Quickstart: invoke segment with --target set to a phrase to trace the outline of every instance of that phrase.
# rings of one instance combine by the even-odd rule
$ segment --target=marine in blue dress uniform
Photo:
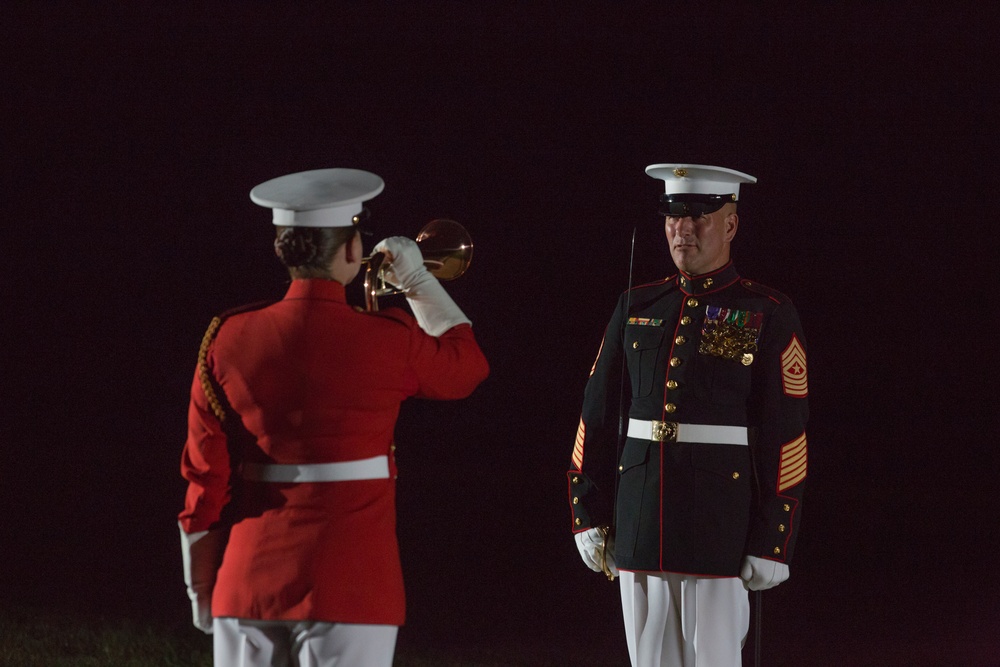
[[[587,385],[567,483],[574,531],[584,560],[594,569],[623,573],[623,604],[634,606],[636,575],[643,597],[650,585],[666,585],[665,599],[695,596],[680,589],[698,584],[703,592],[697,636],[683,604],[663,609],[658,641],[643,640],[641,634],[652,630],[649,622],[624,609],[633,664],[737,665],[749,611],[744,588],[763,589],[784,581],[795,546],[807,460],[807,386],[805,340],[795,308],[785,295],[740,276],[730,260],[730,245],[738,226],[736,211],[739,184],[756,181],[748,175],[718,167],[670,164],[648,166],[647,173],[667,184],[661,201],[666,235],[678,273],[659,282],[630,289],[617,303]],[[621,373],[624,366],[627,392],[621,407]],[[708,599],[724,600],[707,613]],[[644,598],[638,608],[643,614],[652,602]],[[652,653],[642,646],[659,645]]]

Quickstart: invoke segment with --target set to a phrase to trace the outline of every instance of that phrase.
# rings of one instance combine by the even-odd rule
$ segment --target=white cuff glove
[[[787,564],[771,560],[748,555],[744,559],[741,569],[740,576],[744,583],[744,587],[749,590],[766,590],[776,586],[789,578],[789,568]]]
[[[219,530],[199,532],[188,534],[182,529],[180,530],[184,576],[188,596],[192,603],[193,625],[207,634],[211,634],[213,619],[211,609],[212,594],[218,569],[224,549],[224,532]]]
[[[418,246],[414,240],[404,237],[397,236],[387,238],[381,241],[373,248],[373,252],[385,254],[384,271],[386,282],[405,292],[420,281],[424,280],[429,273],[424,265],[424,261]]]
[[[584,562],[590,569],[596,572],[605,572],[610,578],[619,574],[614,557],[614,543],[612,538],[608,538],[607,548],[604,547],[605,536],[599,528],[592,528],[585,531],[574,534],[577,547]],[[607,567],[606,571],[602,566],[602,562]]]
[[[404,292],[419,326],[429,335],[438,336],[456,325],[471,322],[459,308],[432,274],[424,266],[422,256],[415,241],[404,237],[390,237],[376,244],[373,251],[385,253],[387,262],[391,264],[385,271],[385,277],[388,282]]]

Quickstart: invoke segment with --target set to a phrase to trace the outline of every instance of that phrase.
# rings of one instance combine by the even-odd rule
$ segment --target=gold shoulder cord
[[[199,349],[198,362],[198,370],[200,383],[209,405],[215,415],[222,423],[225,419],[225,412],[214,390],[207,362],[208,350],[222,322],[221,317],[214,317],[204,335]]]

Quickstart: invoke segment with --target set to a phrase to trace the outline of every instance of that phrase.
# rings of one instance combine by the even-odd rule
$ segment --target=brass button
[[[673,413],[677,410],[677,406],[675,404],[671,403],[667,403],[664,407],[665,411],[668,413]]]
[[[781,554],[781,550],[780,547],[775,547],[774,549],[774,553],[775,555],[779,555]]]
[[[784,524],[779,524],[778,529],[779,532],[785,532],[786,528]]]
[[[578,526],[582,525],[582,521],[580,518],[576,518],[574,523]]]
[[[682,345],[686,342],[686,338],[684,336],[680,335],[675,338],[675,343],[678,345]]]
[[[639,342],[638,341],[634,341],[632,345],[633,349],[638,349],[639,346]]]
[[[703,283],[703,287],[706,288],[712,286],[713,282],[714,282],[712,278],[707,278]]]
[[[687,325],[691,323],[691,317],[690,317],[686,315],[681,318],[681,324],[683,325]]]
[[[738,480],[740,476],[741,475],[737,472],[733,472],[732,477],[734,480]]]
[[[572,502],[575,505],[579,503],[579,497],[574,497]]]
[[[668,389],[672,390],[677,388],[678,387],[678,383],[674,380],[673,381],[672,379],[667,381],[666,385]]]
[[[579,482],[579,477],[577,476],[573,476],[571,480],[573,484],[578,484]]]
[[[676,357],[672,357],[669,362],[671,367],[677,367],[681,365],[683,363],[681,359]]]
[[[690,307],[697,307],[699,303],[697,299],[692,297],[688,299],[686,303]]]
[[[623,465],[619,465],[618,469],[620,473],[621,472],[623,471]]]
[[[788,504],[784,504],[783,507],[784,511],[786,511],[786,512],[790,511],[790,505]]]

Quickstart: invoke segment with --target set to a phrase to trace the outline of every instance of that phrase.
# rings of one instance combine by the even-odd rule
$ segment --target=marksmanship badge
[[[707,306],[698,353],[739,361],[747,366],[753,363],[763,319],[763,313],[711,306]]]

